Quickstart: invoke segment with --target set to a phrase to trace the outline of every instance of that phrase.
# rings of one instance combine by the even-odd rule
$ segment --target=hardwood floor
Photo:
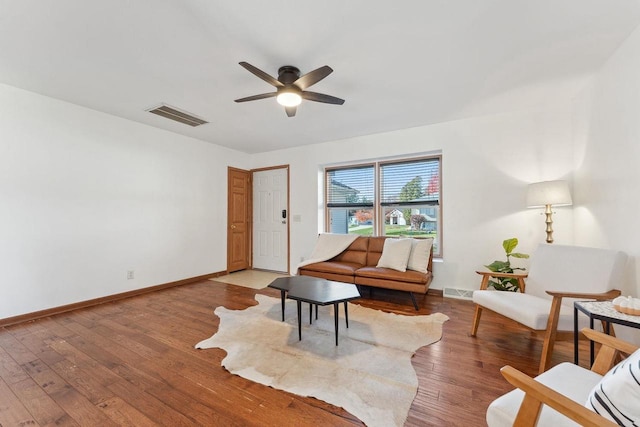
[[[269,289],[259,291],[217,282],[204,281],[182,286],[21,324],[0,328],[0,426],[52,425],[87,426],[130,425],[136,426],[157,425],[177,426],[184,425],[230,426],[295,425],[362,425],[359,420],[343,410],[315,399],[301,397],[254,383],[228,373],[219,365],[226,352],[219,349],[195,350],[193,345],[217,331],[218,319],[212,312],[219,305],[238,310],[255,304],[254,295],[258,292],[277,297],[279,292]],[[510,364],[531,375],[536,374],[541,342],[532,340],[528,332],[512,322],[485,311],[476,339],[468,336],[473,314],[473,303],[429,295],[420,301],[420,314],[440,312],[448,316],[441,341],[418,350],[412,361],[421,384],[406,421],[406,426],[483,426],[486,407],[496,397],[511,389],[499,373],[500,366]],[[377,290],[372,297],[360,300],[363,306],[406,314],[416,314],[407,295]],[[553,364],[573,359],[573,343],[558,342]],[[586,361],[588,349],[586,343],[581,343],[581,360]]]

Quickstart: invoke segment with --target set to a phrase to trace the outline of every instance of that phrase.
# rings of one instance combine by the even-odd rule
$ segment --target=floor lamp
[[[547,236],[546,243],[553,243],[552,214],[552,206],[565,206],[573,204],[567,181],[559,181],[547,181],[529,184],[527,194],[527,208],[534,208],[545,207],[545,214],[546,232]]]

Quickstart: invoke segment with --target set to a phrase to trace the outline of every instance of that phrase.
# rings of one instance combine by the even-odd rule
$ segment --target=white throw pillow
[[[408,239],[412,241],[412,246],[407,265],[407,269],[427,273],[427,266],[430,255],[431,248],[433,243],[433,238],[429,238],[427,239]]]
[[[411,239],[403,239],[387,238],[385,241],[382,254],[376,267],[388,268],[403,272],[406,271],[408,261],[412,246]]]
[[[611,369],[593,389],[588,398],[585,406],[606,418],[623,426],[640,426],[640,349]]]

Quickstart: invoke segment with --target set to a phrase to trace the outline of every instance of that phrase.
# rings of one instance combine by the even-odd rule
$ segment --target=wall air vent
[[[471,290],[452,288],[443,288],[443,296],[453,298],[460,299],[473,300],[473,291]]]
[[[208,123],[208,122],[191,114],[173,107],[164,104],[158,106],[147,110],[151,113],[185,124],[194,127],[202,125]]]

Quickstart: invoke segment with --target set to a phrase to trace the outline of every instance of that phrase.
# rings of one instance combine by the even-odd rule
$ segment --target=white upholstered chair
[[[534,379],[510,366],[506,366],[501,369],[503,375],[516,389],[494,400],[487,409],[486,420],[489,427],[500,427],[551,426],[555,427],[576,426],[599,427],[618,426],[612,419],[624,420],[623,425],[637,425],[640,402],[640,387],[634,377],[638,372],[638,347],[619,339],[585,328],[583,332],[589,339],[602,344],[591,370],[566,362],[555,366]],[[593,399],[597,399],[594,394],[601,394],[605,390],[607,394],[606,398],[609,404],[616,407],[606,419],[588,407]],[[628,364],[636,366],[630,369],[626,366],[619,370],[612,369],[619,354],[632,355],[628,360]],[[607,410],[599,409],[600,414],[608,414]]]
[[[476,336],[483,308],[488,309],[513,320],[544,336],[539,372],[543,372],[549,368],[555,339],[568,339],[573,336],[573,299],[609,300],[621,294],[616,289],[620,284],[626,265],[627,256],[623,252],[601,249],[572,246],[541,244],[532,256],[525,291],[515,292],[496,291],[491,289],[481,289],[473,292],[473,300],[476,304],[476,310],[471,331],[471,336]],[[499,273],[494,274],[499,277]]]

